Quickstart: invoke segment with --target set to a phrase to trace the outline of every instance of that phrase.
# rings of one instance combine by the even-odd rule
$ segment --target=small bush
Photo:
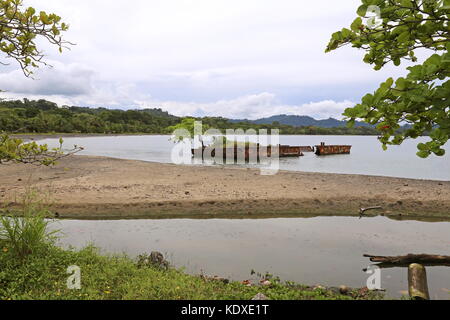
[[[42,251],[55,241],[57,231],[49,231],[48,226],[51,222],[46,218],[50,216],[47,203],[36,190],[28,189],[23,197],[20,209],[8,212],[8,214],[0,217],[0,239],[13,254],[22,259],[30,254]]]

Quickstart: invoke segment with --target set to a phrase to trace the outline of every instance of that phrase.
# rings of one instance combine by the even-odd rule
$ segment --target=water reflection
[[[186,268],[187,272],[198,274],[203,272],[209,275],[217,275],[237,280],[251,279],[250,271],[255,270],[262,273],[268,272],[278,276],[282,279],[310,285],[320,284],[328,286],[339,286],[364,287],[368,276],[363,270],[371,264],[364,254],[391,256],[419,253],[450,255],[450,222],[442,222],[396,221],[381,217],[360,220],[350,217],[317,217],[308,219],[296,218],[286,219],[240,220],[227,219],[195,220],[181,219],[167,220],[61,221],[54,227],[62,229],[65,235],[62,244],[81,247],[92,241],[106,252],[123,253],[135,256],[144,252],[157,251],[164,252],[175,266]],[[382,287],[388,290],[388,294],[393,297],[399,297],[407,288],[407,268],[382,269]],[[449,298],[447,291],[450,287],[450,269],[445,267],[428,267],[430,293],[432,297],[445,299]]]
[[[338,144],[353,145],[351,155],[339,155],[319,157],[312,153],[305,153],[305,157],[297,158],[284,158],[280,160],[280,170],[335,173],[376,175],[397,177],[438,180],[450,181],[450,151],[443,157],[432,156],[427,159],[422,159],[416,156],[418,142],[426,142],[428,138],[424,137],[417,140],[407,140],[402,146],[392,146],[384,153],[379,142],[375,136],[280,136],[280,143],[286,145],[316,145],[323,141],[329,144]],[[65,138],[65,145],[69,147],[75,144],[86,148],[82,154],[167,163],[171,163],[171,155],[174,145],[169,136],[123,136],[115,137],[107,136],[105,137],[87,137]],[[42,141],[53,146],[58,146],[58,139],[48,139]]]

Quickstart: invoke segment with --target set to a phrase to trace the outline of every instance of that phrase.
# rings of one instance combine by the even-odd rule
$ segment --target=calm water
[[[365,287],[368,275],[361,271],[369,266],[369,261],[362,254],[391,255],[402,255],[410,253],[450,254],[450,222],[435,222],[394,221],[384,218],[361,219],[340,217],[321,217],[308,219],[226,220],[140,220],[106,221],[61,221],[57,227],[62,229],[66,236],[61,244],[81,247],[92,242],[108,253],[126,253],[133,256],[146,252],[162,251],[174,265],[194,274],[218,275],[236,280],[252,279],[250,273],[252,269],[262,273],[267,272],[288,280],[311,285],[320,284],[328,286],[348,285],[354,287]],[[401,146],[390,148],[387,152],[383,152],[376,137],[349,136],[281,136],[281,144],[300,145],[314,145],[324,142],[328,144],[353,144],[352,154],[323,157],[318,157],[311,153],[306,153],[305,157],[281,159],[282,170],[375,175],[450,181],[450,156],[421,159],[415,156],[417,143],[428,140],[408,141]],[[65,147],[75,144],[87,148],[81,154],[170,163],[173,145],[168,136],[121,136],[108,137],[65,138]],[[382,270],[382,285],[391,297],[399,297],[407,292],[407,270],[403,268]],[[450,268],[440,267],[429,267],[428,272],[430,290],[433,298],[449,299]],[[43,142],[55,146],[58,140],[48,139]]]
[[[268,272],[278,276],[282,279],[310,285],[340,286],[365,287],[368,276],[362,270],[371,264],[362,254],[387,255],[402,255],[410,253],[446,254],[450,256],[450,222],[441,222],[431,223],[412,221],[395,221],[380,217],[363,219],[340,217],[319,217],[307,219],[227,220],[128,220],[106,221],[82,221],[66,220],[56,223],[54,227],[62,229],[65,235],[61,244],[81,247],[92,242],[108,253],[126,253],[132,257],[145,252],[158,251],[163,252],[176,267],[185,267],[187,272],[197,274],[217,275],[237,280],[258,279],[250,274],[252,269],[262,273]],[[427,269],[430,292],[433,298],[450,299],[450,267],[429,267]],[[407,269],[403,268],[382,269],[382,287],[386,289],[389,297],[400,297],[407,292]]]
[[[368,136],[280,136],[281,144],[296,145],[315,145],[325,142],[329,144],[348,144],[353,146],[352,155],[339,155],[323,157],[318,157],[311,153],[305,153],[305,157],[281,159],[281,170],[317,172],[377,175],[410,178],[438,180],[450,181],[450,152],[444,157],[431,156],[427,159],[420,159],[415,155],[417,151],[416,145],[420,142],[427,141],[428,137],[407,141],[401,146],[390,147],[388,151],[384,152],[376,137]],[[118,137],[97,137],[65,138],[65,146],[69,147],[76,144],[87,149],[80,154],[103,156],[118,158],[140,160],[155,162],[170,163],[173,145],[168,136],[120,136]],[[49,139],[42,141],[53,146],[57,146],[57,139]]]

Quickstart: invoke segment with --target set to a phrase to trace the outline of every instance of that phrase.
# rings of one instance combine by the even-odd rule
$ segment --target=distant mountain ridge
[[[276,115],[271,117],[254,120],[229,120],[232,122],[244,122],[258,124],[264,124],[271,125],[276,122],[282,125],[287,125],[295,127],[307,127],[311,126],[324,128],[328,128],[347,127],[347,121],[339,120],[332,118],[321,120],[317,120],[313,118],[308,116],[286,115]],[[369,127],[374,127],[369,124],[362,122],[356,122],[354,126]]]
[[[159,108],[151,109],[130,109],[126,110],[118,109],[81,107],[75,106],[64,106],[60,107],[55,103],[44,100],[10,100],[0,101],[0,132],[41,133],[98,133],[111,134],[132,133],[163,134],[172,133],[172,127],[182,122],[185,117],[177,117]],[[207,126],[223,130],[227,129],[272,128],[279,128],[285,134],[332,134],[375,135],[379,133],[374,127],[359,121],[354,128],[347,128],[347,122],[331,118],[323,120],[317,120],[308,116],[296,116],[283,114],[256,120],[236,120],[219,117],[210,117],[194,118],[204,122]]]

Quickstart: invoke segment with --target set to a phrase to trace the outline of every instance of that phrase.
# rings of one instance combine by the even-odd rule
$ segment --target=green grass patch
[[[31,254],[21,260],[3,243],[0,247],[0,299],[5,300],[163,300],[250,300],[258,293],[264,293],[269,299],[294,300],[300,300],[374,298],[366,296],[362,297],[338,294],[326,289],[310,289],[299,285],[289,284],[273,283],[269,286],[246,286],[238,282],[225,283],[222,281],[208,280],[198,276],[189,275],[180,270],[159,268],[155,266],[139,266],[135,260],[125,256],[108,256],[100,255],[94,247],[88,247],[80,251],[66,250],[53,246],[49,246],[46,251],[39,254]],[[67,288],[67,268],[73,264],[81,268],[81,290],[71,290]]]

